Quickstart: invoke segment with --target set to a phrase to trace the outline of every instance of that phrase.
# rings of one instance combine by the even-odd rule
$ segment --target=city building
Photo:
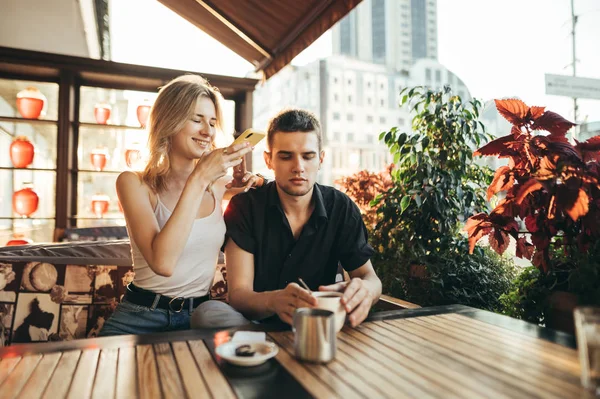
[[[389,69],[397,71],[408,71],[414,62],[422,58],[437,59],[437,0],[364,0],[348,15],[332,28],[333,48],[333,54],[347,56],[365,61],[384,65]]]
[[[363,169],[379,171],[392,161],[387,147],[379,141],[379,134],[393,127],[410,132],[411,117],[407,109],[399,107],[399,93],[404,87],[425,86],[437,89],[450,84],[454,92],[466,100],[470,99],[469,91],[457,76],[433,59],[421,59],[414,63],[408,71],[392,71],[382,64],[363,61],[345,56],[334,55],[300,67],[288,66],[256,89],[254,93],[254,127],[265,130],[269,119],[283,108],[296,107],[307,109],[316,114],[322,124],[326,156],[319,178],[321,183],[332,184],[338,179]],[[261,155],[267,144],[263,142],[253,153],[253,171],[269,175]]]

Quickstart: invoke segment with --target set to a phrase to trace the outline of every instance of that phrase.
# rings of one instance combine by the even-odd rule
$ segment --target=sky
[[[572,75],[571,17],[570,0],[438,0],[438,60],[463,80],[473,96],[485,101],[496,98],[518,97],[530,105],[545,106],[569,119],[573,120],[573,101],[569,98],[545,94],[544,74]],[[253,69],[252,65],[221,44],[156,1],[152,0],[112,0],[110,4],[112,57],[114,61],[234,76],[246,76]],[[577,76],[600,79],[600,0],[574,0],[575,12],[578,17],[576,34]],[[327,32],[294,60],[294,64],[301,65],[331,54],[331,34]],[[600,121],[600,100],[587,100],[579,99],[579,121]]]

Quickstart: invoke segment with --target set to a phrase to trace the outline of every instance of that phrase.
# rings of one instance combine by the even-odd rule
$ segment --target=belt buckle
[[[171,299],[168,304],[170,310],[175,312],[178,313],[182,311],[184,307],[185,302],[185,298],[181,297],[175,297]],[[180,309],[173,309],[172,304],[174,300],[181,300],[181,304],[179,308]]]

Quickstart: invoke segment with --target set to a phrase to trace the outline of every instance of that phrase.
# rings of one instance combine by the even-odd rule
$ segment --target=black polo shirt
[[[318,285],[334,284],[339,261],[345,270],[351,271],[365,264],[375,252],[367,241],[367,231],[358,208],[348,196],[332,187],[315,184],[313,191],[314,210],[298,239],[294,239],[289,223],[281,206],[275,181],[233,197],[228,206],[224,216],[227,227],[226,239],[231,238],[242,249],[254,255],[254,291],[259,292],[270,291],[284,288],[289,282],[298,282],[298,277],[302,278],[312,290],[317,290]]]

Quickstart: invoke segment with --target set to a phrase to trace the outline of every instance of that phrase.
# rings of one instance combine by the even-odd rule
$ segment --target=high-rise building
[[[390,69],[398,71],[408,71],[413,63],[422,58],[437,59],[437,0],[364,0],[338,24],[332,28],[333,48],[334,54],[343,55],[374,63],[383,64]]]
[[[311,110],[322,123],[324,149],[326,154],[318,181],[331,185],[338,179],[361,170],[380,171],[393,160],[386,146],[379,141],[379,134],[393,127],[410,134],[412,116],[406,108],[399,109],[399,93],[405,87],[422,86],[437,90],[448,84],[464,101],[470,100],[470,93],[460,78],[437,62],[437,31],[436,0],[365,0],[345,18],[332,28],[333,55],[301,67],[288,66],[254,91],[254,127],[265,130],[269,119],[284,107],[297,107]],[[263,144],[254,152],[253,170],[267,175],[262,157]]]

